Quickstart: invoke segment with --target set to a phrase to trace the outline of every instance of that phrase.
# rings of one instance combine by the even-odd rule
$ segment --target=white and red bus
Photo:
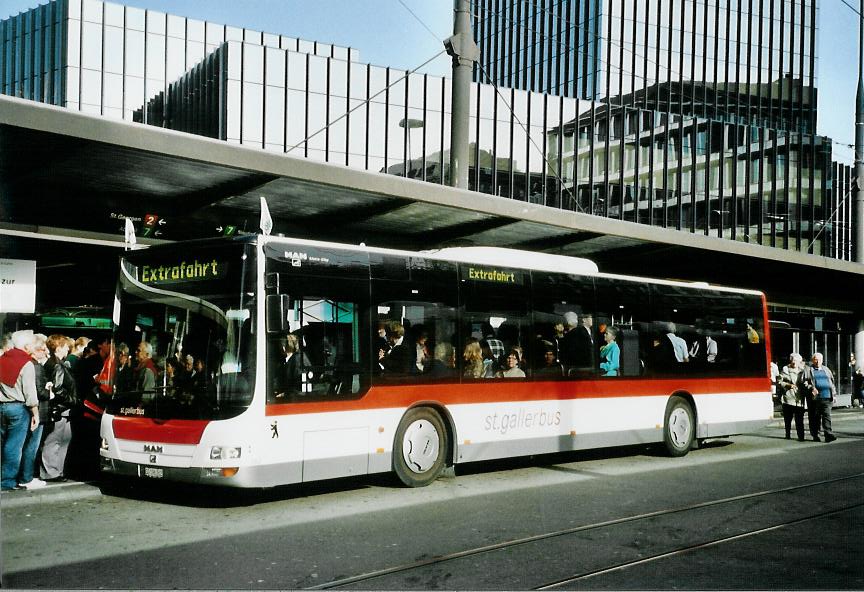
[[[240,487],[260,487],[391,471],[409,486],[427,485],[448,466],[472,461],[624,445],[659,443],[673,456],[683,455],[702,441],[764,427],[772,418],[766,305],[762,293],[699,284],[603,274],[588,260],[502,249],[459,248],[430,252],[411,252],[258,235],[229,240],[193,242],[130,252],[123,258],[115,314],[115,345],[124,342],[139,360],[117,374],[114,393],[101,422],[103,471],[123,475]]]

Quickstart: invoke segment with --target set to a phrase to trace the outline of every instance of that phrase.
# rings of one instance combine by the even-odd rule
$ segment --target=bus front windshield
[[[235,416],[249,407],[254,391],[255,352],[253,329],[255,312],[253,246],[231,244],[199,251],[137,253],[122,260],[119,290],[119,322],[113,339],[119,360],[114,380],[114,394],[106,410],[115,415],[146,417],[157,419],[222,419]]]

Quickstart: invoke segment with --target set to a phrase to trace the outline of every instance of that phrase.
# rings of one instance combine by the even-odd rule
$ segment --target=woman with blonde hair
[[[482,377],[484,373],[484,362],[481,347],[477,339],[471,337],[466,344],[463,354],[463,358],[465,362],[464,373],[464,377],[477,379]]]

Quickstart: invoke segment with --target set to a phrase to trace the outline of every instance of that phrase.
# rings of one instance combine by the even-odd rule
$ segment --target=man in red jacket
[[[0,441],[2,441],[2,469],[0,473],[2,477],[2,491],[16,489],[23,447],[28,430],[33,431],[39,426],[38,403],[34,366],[30,363],[31,356],[25,351],[33,339],[33,331],[19,331],[12,334],[13,348],[5,352],[0,358]]]

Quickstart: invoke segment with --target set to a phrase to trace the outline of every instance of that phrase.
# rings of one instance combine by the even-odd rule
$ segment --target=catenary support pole
[[[853,222],[854,226],[854,237],[853,246],[855,254],[855,261],[864,265],[864,71],[864,31],[864,0],[860,0],[858,82],[856,98],[855,133],[855,168],[856,184],[854,206],[855,206]]]
[[[858,83],[856,97],[855,140],[855,173],[856,177],[855,208],[853,221],[854,227],[854,243],[855,261],[860,264],[864,264],[864,0],[860,0],[859,21],[859,46]],[[854,345],[855,355],[858,365],[864,364],[864,320],[859,320],[858,330],[855,336]],[[859,315],[864,314],[864,311],[859,311]]]
[[[479,49],[474,42],[471,25],[469,0],[454,0],[454,34],[444,42],[448,53],[452,58],[452,88],[450,166],[450,186],[468,189],[470,89],[473,65],[479,56]]]

